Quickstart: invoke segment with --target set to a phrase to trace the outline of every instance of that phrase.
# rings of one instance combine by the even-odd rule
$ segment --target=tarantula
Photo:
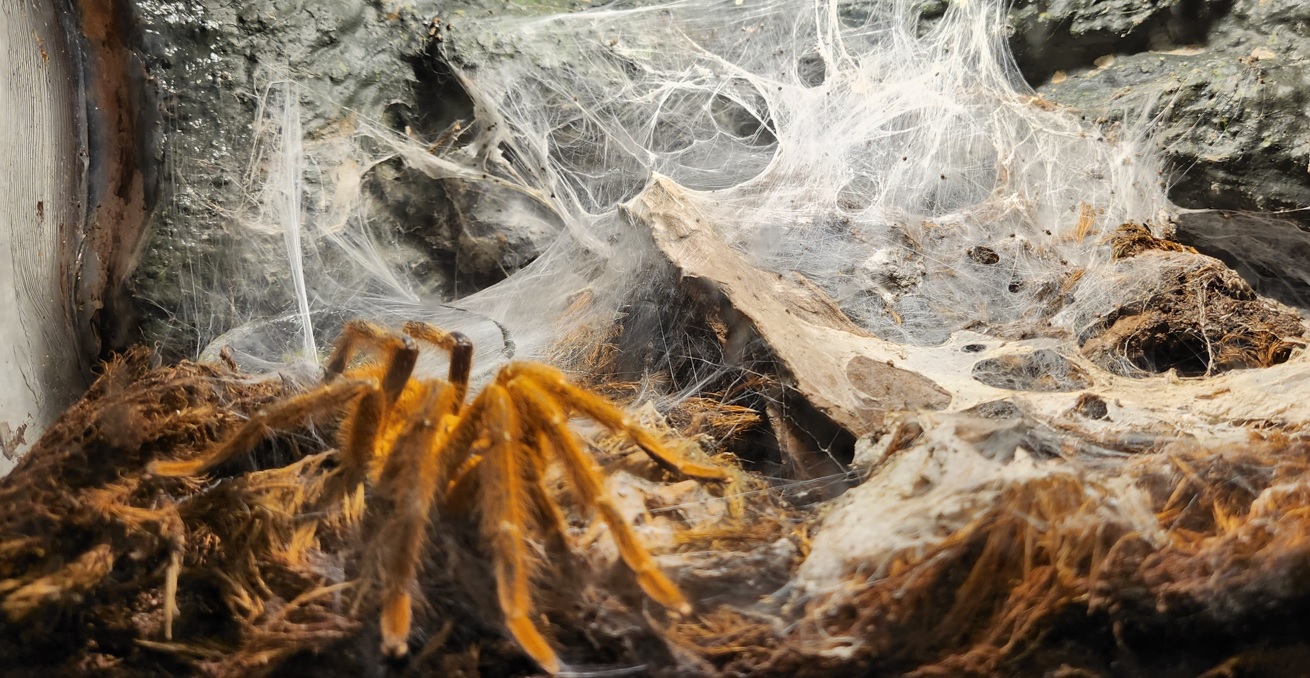
[[[329,359],[324,383],[313,390],[285,399],[253,415],[239,431],[208,454],[190,461],[153,462],[149,470],[159,476],[188,476],[203,473],[253,448],[268,429],[293,426],[315,413],[347,407],[337,436],[341,462],[325,501],[338,503],[366,484],[389,505],[372,545],[380,556],[377,576],[382,593],[381,630],[383,655],[394,660],[406,657],[417,571],[432,511],[464,504],[455,497],[478,497],[481,531],[491,547],[499,601],[509,633],[545,671],[557,673],[561,662],[530,617],[529,552],[525,536],[532,524],[562,541],[567,530],[562,512],[542,482],[548,460],[558,461],[581,506],[594,508],[610,530],[622,558],[648,596],[669,609],[685,615],[692,608],[679,590],[658,568],[613,504],[597,464],[585,453],[568,427],[570,412],[579,413],[632,440],[662,468],[699,481],[728,482],[730,478],[722,469],[681,459],[609,401],[569,382],[557,369],[533,362],[508,363],[471,402],[466,403],[473,349],[465,335],[410,321],[400,333],[369,322],[353,321],[346,326]],[[411,377],[419,352],[415,339],[438,347],[450,354],[448,380],[424,380]],[[358,360],[371,353],[375,360]]]

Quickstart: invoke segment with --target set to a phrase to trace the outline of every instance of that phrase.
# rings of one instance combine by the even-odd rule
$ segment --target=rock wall
[[[1017,2],[1012,12],[1016,58],[1025,75],[1045,98],[1080,109],[1091,119],[1143,116],[1159,120],[1158,143],[1173,169],[1171,198],[1182,207],[1269,211],[1310,207],[1310,131],[1303,118],[1310,105],[1310,38],[1310,6],[1297,0],[1117,0],[1049,3]],[[1310,223],[1310,213],[1298,212],[1292,217]]]

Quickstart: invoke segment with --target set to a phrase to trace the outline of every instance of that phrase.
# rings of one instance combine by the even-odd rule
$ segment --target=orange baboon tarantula
[[[559,659],[530,618],[529,553],[524,534],[533,522],[560,540],[567,532],[562,512],[543,484],[544,468],[551,457],[559,462],[580,505],[594,507],[610,530],[620,554],[647,595],[669,609],[686,614],[691,607],[677,588],[658,568],[611,501],[599,469],[568,428],[569,414],[577,412],[634,441],[661,468],[699,481],[728,482],[729,476],[721,469],[679,458],[608,400],[570,383],[558,370],[539,363],[518,362],[505,365],[471,403],[466,403],[473,348],[466,336],[414,321],[406,324],[402,334],[362,320],[347,323],[327,365],[325,383],[308,392],[285,399],[252,416],[238,432],[207,455],[191,461],[154,462],[150,471],[160,476],[187,476],[202,473],[254,447],[268,429],[291,426],[318,412],[348,405],[338,436],[341,464],[324,502],[339,502],[366,481],[392,505],[373,544],[380,556],[382,652],[394,660],[407,655],[413,589],[432,509],[455,503],[450,494],[480,492],[481,530],[491,545],[499,600],[509,632],[532,658],[552,674],[560,669]],[[434,345],[450,354],[448,381],[411,378],[419,352],[415,339]],[[352,366],[361,353],[373,353],[377,359]]]

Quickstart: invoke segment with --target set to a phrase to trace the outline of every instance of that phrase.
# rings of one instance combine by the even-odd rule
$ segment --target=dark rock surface
[[[1305,123],[1310,107],[1310,5],[1300,0],[1113,0],[1081,0],[1074,2],[1018,2],[1011,13],[1016,59],[1025,75],[1045,98],[1082,110],[1090,119],[1138,116],[1159,120],[1157,142],[1172,171],[1172,199],[1183,207],[1252,210],[1283,210],[1310,207],[1310,126]],[[1294,213],[1295,218],[1310,223],[1310,213]]]
[[[1014,31],[1011,43],[1017,61],[1030,82],[1044,82],[1057,71],[1087,68],[1106,54],[1145,52],[1204,42],[1215,20],[1225,14],[1227,0],[1016,0],[1010,10],[1010,21]]]
[[[437,16],[457,20],[468,12],[449,3],[263,2],[217,0],[183,3],[143,0],[135,4],[143,38],[139,47],[164,107],[165,120],[156,157],[161,164],[161,198],[149,222],[150,235],[134,280],[140,334],[123,343],[145,340],[160,346],[169,357],[195,356],[215,336],[249,318],[272,315],[294,308],[285,250],[274,233],[267,247],[237,247],[233,242],[252,237],[236,223],[258,197],[260,164],[255,157],[262,105],[276,106],[283,82],[295,81],[305,145],[347,138],[365,122],[431,142],[453,121],[472,117],[471,104],[428,51],[430,25]],[[451,182],[439,182],[406,168],[397,160],[366,167],[359,214],[391,257],[415,261],[414,277],[425,283],[415,292],[440,302],[492,283],[535,258],[559,227],[548,222],[528,224],[524,231],[489,240],[484,228],[461,219],[460,200],[467,192]],[[310,159],[302,173],[302,216],[309,230],[323,215],[325,196],[335,189]]]

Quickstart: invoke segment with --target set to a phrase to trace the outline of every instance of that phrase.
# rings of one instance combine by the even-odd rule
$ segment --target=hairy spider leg
[[[463,333],[445,331],[426,323],[411,321],[406,323],[402,333],[363,320],[354,320],[347,323],[338,339],[326,370],[329,379],[345,370],[356,352],[370,347],[383,353],[382,394],[361,398],[353,414],[344,421],[342,427],[343,469],[324,492],[324,505],[329,505],[359,487],[366,477],[371,463],[387,451],[376,449],[396,405],[412,376],[419,352],[413,340],[421,340],[449,353],[448,380],[452,387],[454,404],[450,411],[456,413],[463,407],[469,384],[473,347],[471,341]]]
[[[151,464],[148,471],[159,476],[188,476],[205,472],[238,455],[249,451],[263,438],[267,430],[298,425],[315,412],[345,405],[357,396],[361,396],[347,419],[348,434],[343,448],[346,476],[362,479],[362,468],[373,453],[373,449],[387,412],[407,383],[417,357],[417,349],[409,338],[364,321],[353,321],[347,324],[336,344],[327,368],[328,382],[308,392],[294,396],[256,413],[240,430],[211,453],[190,461],[158,461]],[[343,371],[357,344],[366,342],[381,348],[384,354],[385,369],[380,384],[372,379],[334,379]]]
[[[546,461],[552,454],[548,435],[538,430],[535,435],[535,447],[520,445],[520,451],[523,457],[530,496],[539,525],[551,542],[550,546],[562,553],[568,550],[566,518],[558,505],[549,495],[545,486]]]
[[[639,585],[651,598],[667,608],[688,615],[692,608],[678,589],[658,568],[645,548],[635,536],[617,509],[604,486],[602,473],[591,458],[583,452],[570,429],[565,411],[531,378],[518,377],[509,380],[506,385],[514,402],[518,405],[524,428],[544,433],[550,441],[550,447],[558,457],[581,505],[594,506],[609,529],[622,559],[635,574]]]
[[[484,460],[481,455],[475,452],[466,458],[453,472],[447,485],[444,500],[439,509],[453,513],[466,513],[472,508],[480,490],[480,486],[478,469]]]
[[[432,504],[442,483],[442,461],[439,452],[453,427],[456,413],[455,390],[440,382],[421,382],[420,407],[398,437],[377,481],[375,510],[384,512],[379,532],[373,541],[382,588],[382,609],[380,622],[383,654],[397,659],[407,654],[409,633],[412,620],[412,590],[417,579],[417,568],[426,539]]]
[[[657,438],[633,421],[627,414],[604,398],[586,391],[570,383],[560,371],[544,365],[520,362],[511,364],[503,368],[498,379],[509,381],[525,379],[551,395],[564,406],[578,411],[604,426],[617,435],[625,435],[635,443],[657,464],[673,474],[702,481],[725,483],[731,482],[731,477],[723,470],[715,466],[693,462],[680,457],[660,443]]]
[[[381,388],[372,388],[359,398],[352,413],[344,421],[339,433],[342,462],[337,473],[327,479],[317,509],[332,507],[356,491],[366,479],[378,440],[382,434],[382,425],[386,416],[386,398]],[[359,507],[348,502],[346,506],[347,522],[354,522],[358,517]]]
[[[546,492],[544,485],[545,469],[544,462],[549,456],[544,450],[549,450],[549,441],[543,436],[538,435],[534,447],[527,444],[526,438],[520,446],[522,453],[525,472],[537,518],[542,528],[555,534],[548,535],[554,539],[557,534],[561,541],[566,532],[564,526],[566,522],[562,512]],[[447,486],[445,504],[439,508],[452,513],[465,513],[472,509],[480,488],[478,469],[484,460],[480,454],[474,453],[469,456],[455,469]]]
[[[313,390],[292,397],[269,406],[253,415],[235,434],[210,453],[189,461],[154,461],[148,468],[149,473],[159,476],[173,477],[190,476],[205,472],[229,460],[254,448],[269,429],[286,428],[301,424],[312,414],[345,405],[362,393],[367,394],[378,389],[377,383],[369,379],[349,379],[323,385]]]
[[[326,381],[331,382],[342,374],[357,353],[371,349],[381,354],[380,387],[362,396],[342,423],[339,433],[342,461],[340,473],[330,479],[324,490],[320,506],[330,506],[356,491],[367,477],[371,464],[378,455],[378,445],[386,430],[392,411],[409,383],[419,352],[411,338],[380,325],[360,320],[352,320],[346,324],[336,342],[326,368]]]
[[[469,385],[474,347],[470,339],[460,332],[448,332],[430,324],[417,321],[409,321],[403,327],[404,334],[433,345],[448,352],[450,356],[447,381],[456,388],[456,402],[462,407],[466,398]]]
[[[417,568],[433,506],[446,504],[446,490],[457,471],[462,468],[467,472],[477,466],[469,463],[489,399],[486,389],[468,406],[460,410],[456,401],[459,389],[441,386],[436,400],[429,394],[396,444],[378,481],[378,498],[392,498],[394,516],[383,520],[384,527],[374,539],[383,573],[382,651],[388,658],[401,659],[408,653],[408,638],[412,622],[412,591],[417,581]],[[431,425],[436,427],[431,435],[425,433]]]
[[[525,505],[538,502],[551,505],[550,511],[562,540],[564,519],[541,487],[522,489],[527,476],[540,475],[537,462],[524,472],[522,456],[529,454],[520,444],[523,434],[507,390],[497,383],[483,390],[465,410],[444,417],[446,424],[431,440],[428,457],[434,464],[435,475],[429,478],[422,473],[408,475],[422,478],[427,492],[428,502],[407,501],[412,507],[430,512],[433,501],[440,506],[449,504],[446,491],[460,495],[459,501],[471,503],[473,493],[479,494],[484,517],[483,528],[492,545],[500,602],[509,632],[541,667],[558,671],[558,658],[528,616],[531,608],[528,586],[527,554],[523,537]],[[427,523],[414,520],[388,521],[393,527],[377,537],[385,554],[383,568],[392,571],[385,586],[382,628],[384,654],[394,659],[405,657],[412,618],[412,599],[409,593],[417,576],[417,564]],[[394,482],[390,473],[379,482],[379,494],[406,501],[401,489],[386,490]],[[413,467],[414,461],[398,449],[396,463],[387,467],[396,470],[397,479],[405,475],[398,470]],[[502,480],[506,462],[518,469]],[[503,531],[497,527],[508,520],[515,528]],[[506,508],[505,496],[514,496],[514,506]],[[489,464],[486,454],[500,455]],[[507,543],[506,531],[511,533],[514,543]],[[499,516],[506,520],[494,520],[487,515]]]
[[[482,532],[491,543],[498,597],[507,628],[523,649],[548,673],[555,674],[561,669],[559,659],[531,619],[531,600],[529,590],[529,555],[524,533],[532,500],[526,481],[520,442],[522,437],[519,418],[508,391],[500,384],[491,384],[483,393],[487,399],[484,433],[475,444],[475,450],[484,460],[480,467]]]
[[[551,541],[551,548],[561,551],[568,549],[566,521],[563,513],[545,489],[545,461],[549,456],[549,440],[543,435],[538,434],[533,445],[529,445],[525,437],[519,446],[528,490],[537,523]],[[478,470],[484,460],[480,454],[473,453],[455,469],[447,486],[445,504],[439,509],[453,513],[466,513],[473,508],[480,489]]]
[[[373,348],[381,352],[386,367],[380,385],[386,397],[387,408],[396,401],[410,379],[419,354],[418,348],[410,337],[393,331],[378,324],[360,320],[352,320],[346,324],[338,338],[326,369],[328,381],[344,372],[350,361],[362,346]]]

